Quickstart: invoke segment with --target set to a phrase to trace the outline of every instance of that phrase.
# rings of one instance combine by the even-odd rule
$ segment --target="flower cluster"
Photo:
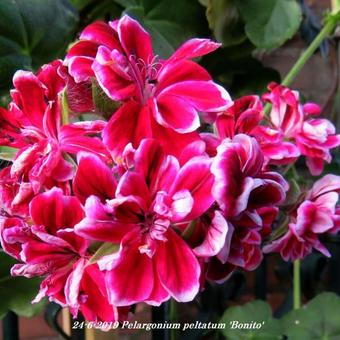
[[[271,104],[270,117],[265,117],[262,100],[256,96],[247,96],[232,101],[227,91],[213,81],[208,72],[192,59],[213,52],[220,45],[207,39],[191,39],[178,48],[170,58],[163,60],[154,54],[150,36],[137,22],[128,16],[109,23],[96,22],[85,28],[64,59],[43,66],[36,74],[26,71],[16,71],[13,81],[12,100],[7,109],[0,109],[0,144],[16,152],[10,165],[1,170],[0,185],[1,212],[0,221],[0,237],[3,250],[19,261],[11,270],[12,275],[44,277],[34,303],[45,297],[69,308],[74,316],[80,311],[88,321],[118,321],[127,318],[131,305],[141,302],[156,306],[171,298],[181,302],[192,301],[207,281],[224,282],[236,268],[253,271],[260,263],[264,252],[279,251],[284,259],[302,258],[314,248],[329,255],[318,236],[326,232],[335,233],[340,229],[340,208],[336,206],[340,189],[340,177],[328,175],[317,181],[312,188],[300,195],[286,214],[285,232],[268,244],[273,227],[279,220],[279,206],[285,202],[289,184],[279,172],[284,167],[291,167],[301,154],[306,157],[308,167],[313,175],[322,173],[323,161],[331,162],[330,150],[340,144],[340,137],[327,119],[309,118],[321,112],[315,104],[301,105],[297,93],[277,84],[271,84],[262,99]],[[105,113],[98,109],[94,90],[115,109]],[[211,125],[216,133],[202,132],[200,120]]]

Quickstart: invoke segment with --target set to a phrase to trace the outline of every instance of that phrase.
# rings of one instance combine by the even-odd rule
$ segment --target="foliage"
[[[2,252],[0,252],[0,302],[1,300],[0,309],[0,319],[3,318],[8,311],[12,311],[21,316],[29,317],[40,312],[45,302],[35,304],[30,303],[37,293],[41,281],[39,278],[29,279],[22,277],[17,277],[13,278],[10,274],[10,268],[17,262],[13,258]]]
[[[326,292],[316,296],[315,298],[298,310],[293,310],[279,320],[271,317],[270,307],[267,302],[259,301],[252,301],[242,306],[232,307],[226,310],[220,321],[226,323],[226,328],[222,331],[228,340],[245,339],[283,339],[286,335],[290,340],[311,339],[309,340],[326,339],[336,339],[340,337],[340,326],[339,322],[340,304],[340,297],[334,293]],[[230,324],[234,319],[242,323],[250,323],[253,321],[260,322],[264,321],[264,325],[259,329],[231,329]]]
[[[223,73],[216,75],[220,82],[227,86],[232,94],[241,95],[256,91],[263,92],[268,81],[279,81],[278,73],[271,69],[264,68],[261,63],[252,57],[253,48],[277,48],[297,32],[301,17],[299,6],[295,0],[255,1],[223,0],[160,0],[103,0],[99,2],[95,0],[62,0],[58,1],[48,0],[2,0],[0,6],[0,14],[2,18],[0,25],[0,94],[5,94],[11,86],[11,79],[16,69],[37,70],[40,65],[63,55],[69,43],[76,38],[76,31],[96,20],[111,20],[118,17],[124,12],[136,18],[146,27],[153,37],[155,53],[166,59],[181,43],[194,36],[205,37],[211,35],[223,44],[224,49],[209,58],[223,67]],[[239,58],[220,57],[240,52],[244,54]]]
[[[11,86],[11,80],[14,72],[18,69],[35,69],[44,63],[62,56],[68,43],[73,39],[73,34],[78,18],[77,12],[71,4],[69,0],[62,0],[58,1],[50,0],[2,0],[0,3],[0,14],[1,18],[0,25],[0,92],[3,93]]]

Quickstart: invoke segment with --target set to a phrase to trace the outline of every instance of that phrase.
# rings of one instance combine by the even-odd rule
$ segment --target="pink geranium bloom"
[[[19,148],[26,145],[24,138],[21,134],[20,127],[21,129],[21,125],[17,118],[10,112],[4,108],[0,107],[0,132],[1,130],[0,139],[0,146],[8,146],[12,147]]]
[[[41,284],[39,293],[33,302],[37,302],[46,296],[62,305],[68,306],[74,316],[81,310],[87,320],[98,320],[113,321],[117,320],[117,309],[108,304],[103,274],[99,270],[97,265],[88,265],[88,260],[90,256],[87,251],[88,241],[75,234],[73,228],[84,216],[83,210],[77,198],[63,195],[60,189],[54,188],[35,197],[30,204],[30,211],[33,225],[29,226],[22,220],[15,218],[4,219],[1,225],[1,240],[4,250],[24,263],[14,265],[11,272],[14,276],[18,275],[27,277],[46,276]]]
[[[317,118],[319,119],[309,119],[304,122],[301,130],[296,136],[296,144],[300,151],[306,158],[306,162],[311,174],[316,176],[322,173],[324,166],[324,162],[330,163],[332,159],[330,152],[330,150],[340,145],[340,135],[335,135],[336,131],[334,125],[329,120]]]
[[[176,232],[207,210],[213,202],[211,191],[213,179],[209,169],[211,162],[209,158],[201,157],[193,158],[181,167],[175,157],[165,155],[155,140],[143,140],[134,155],[134,168],[128,171],[122,176],[117,185],[107,166],[96,156],[84,155],[80,157],[78,170],[76,175],[74,189],[83,198],[92,193],[85,203],[86,217],[75,227],[77,234],[86,238],[120,245],[119,251],[99,259],[99,267],[106,272],[106,281],[110,302],[120,307],[144,301],[157,306],[171,296],[183,302],[192,300],[199,291],[200,264],[187,243]],[[97,175],[96,181],[92,180],[90,174],[94,168]]]
[[[277,214],[277,208],[271,207],[264,207],[256,210],[256,214],[246,212],[242,214],[235,219],[226,220],[221,212],[217,210],[213,210],[208,214],[203,215],[199,220],[190,238],[190,242],[196,255],[201,258],[203,265],[203,271],[206,279],[218,282],[224,282],[232,273],[235,269],[240,268],[246,270],[254,270],[261,262],[263,257],[261,247],[264,229],[270,228]]]
[[[315,104],[309,103],[304,105],[300,105],[298,93],[278,84],[273,83],[269,85],[270,92],[262,97],[272,105],[270,116],[269,126],[259,126],[256,132],[256,137],[260,142],[262,150],[267,160],[273,164],[288,164],[294,162],[298,156],[302,155],[306,157],[307,165],[312,175],[318,175],[322,173],[324,161],[329,163],[332,158],[330,154],[330,149],[334,148],[340,144],[340,135],[335,135],[335,127],[328,119],[317,119],[309,117],[320,114],[320,108]]]
[[[11,215],[21,216],[23,217],[29,215],[28,207],[30,202],[34,196],[34,193],[32,185],[30,182],[19,182],[11,176],[11,165],[5,168],[0,170],[0,201],[2,206],[7,213]]]
[[[264,163],[264,158],[259,145],[256,139],[242,134],[234,136],[233,140],[226,139],[217,147],[217,154],[212,164],[212,172],[215,177],[213,192],[214,197],[219,205],[226,218],[234,218],[246,210],[251,211],[264,206],[273,206],[278,204],[284,200],[287,188],[287,184],[281,175],[275,172],[267,172],[262,170]]]
[[[82,32],[79,37],[79,41],[72,45],[65,58],[64,63],[64,67],[60,68],[60,73],[65,80],[66,84],[66,91],[69,104],[72,111],[76,113],[88,112],[94,110],[94,104],[92,98],[92,82],[95,76],[92,66],[96,56],[99,47],[102,46],[111,50],[116,49],[120,51],[122,49],[119,42],[117,32],[110,25],[103,22],[97,21],[87,26]]]
[[[206,39],[193,39],[186,42],[167,60],[161,60],[153,53],[151,39],[148,33],[140,26],[138,22],[125,15],[120,20],[110,23],[110,26],[98,23],[85,29],[87,34],[81,36],[81,41],[72,48],[66,60],[69,67],[70,74],[74,76],[76,81],[87,81],[93,72],[99,84],[105,92],[112,100],[125,102],[122,106],[113,116],[103,134],[104,141],[112,152],[114,157],[119,157],[127,144],[131,142],[134,147],[138,147],[139,142],[144,138],[156,137],[169,153],[177,155],[183,146],[198,139],[198,135],[193,133],[199,126],[199,119],[198,112],[215,112],[225,109],[230,102],[230,97],[224,89],[213,82],[206,70],[189,59],[201,56],[215,50],[220,45]],[[85,49],[83,58],[84,64],[80,62],[80,54]],[[98,52],[93,60],[94,51]],[[181,107],[180,114],[177,107]],[[100,41],[104,42],[98,47]]]
[[[267,88],[271,91],[263,95],[263,99],[270,103],[272,105],[270,115],[269,125],[259,126],[256,131],[255,134],[261,145],[261,148],[265,156],[266,160],[273,164],[289,164],[295,161],[300,156],[300,152],[294,143],[294,139],[298,131],[300,131],[303,121],[303,113],[299,101],[299,96],[297,92],[293,91],[286,87],[272,82]]]
[[[11,93],[13,100],[9,106],[9,112],[20,124],[20,134],[25,142],[16,154],[11,167],[11,177],[25,183],[30,182],[35,193],[39,192],[42,185],[52,186],[71,179],[73,171],[71,164],[64,159],[63,154],[68,153],[76,153],[82,150],[91,151],[108,158],[108,154],[100,139],[90,136],[101,132],[105,125],[105,121],[81,122],[61,126],[61,119],[60,94],[64,87],[64,81],[58,74],[58,69],[61,65],[61,61],[55,61],[47,65],[44,65],[36,75],[27,71],[16,71],[13,81],[15,88]]]
[[[205,142],[207,154],[211,157],[215,157],[217,148],[221,143],[223,139],[227,138],[231,139],[238,134],[244,134],[251,135],[255,133],[259,124],[263,117],[263,108],[261,102],[257,96],[245,96],[235,100],[233,104],[226,110],[221,113],[219,113],[214,123],[216,134],[204,132],[200,134],[201,138]]]
[[[340,177],[333,175],[326,175],[315,183],[310,191],[307,192],[304,200],[291,215],[288,226],[288,230],[283,236],[264,247],[263,250],[265,253],[274,252],[279,252],[284,260],[294,260],[303,258],[315,249],[327,256],[331,256],[326,247],[320,242],[319,235],[325,233],[332,233],[338,231],[338,209],[336,209],[340,190]]]
[[[218,135],[221,139],[228,138],[232,139],[235,135],[240,134],[245,134],[252,135],[255,129],[263,118],[263,108],[262,104],[260,100],[257,96],[245,96],[235,100],[233,104],[225,111],[218,115],[215,124]]]

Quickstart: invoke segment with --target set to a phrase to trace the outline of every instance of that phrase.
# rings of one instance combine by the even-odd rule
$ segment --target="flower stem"
[[[177,303],[173,298],[170,300],[169,313],[169,318],[171,323],[176,323],[177,321]],[[175,328],[172,328],[170,331],[170,340],[176,340],[177,338],[177,332]]]
[[[311,57],[321,44],[323,40],[329,36],[333,31],[338,23],[339,19],[337,15],[331,15],[328,19],[325,25],[313,41],[309,46],[302,54],[296,62],[292,68],[282,81],[282,85],[286,86],[290,85],[306,63]]]
[[[331,3],[332,13],[334,13],[334,14],[340,11],[340,0],[331,0]]]
[[[301,293],[300,274],[300,266],[301,264],[299,259],[298,259],[293,262],[293,307],[295,310],[300,308],[301,306]]]
[[[62,92],[61,97],[61,102],[62,106],[61,115],[61,119],[62,125],[66,125],[69,124],[70,109],[69,108],[67,96],[66,91],[66,89]]]
[[[340,6],[340,0],[332,0],[332,13],[329,17],[325,25],[313,41],[308,47],[301,55],[289,72],[285,77],[281,83],[282,85],[286,86],[290,86],[293,81],[299,73],[306,63],[312,56],[319,47],[325,38],[326,38],[333,32],[340,20],[340,14],[339,16]],[[264,113],[267,117],[271,108],[271,104],[267,103],[264,108]]]

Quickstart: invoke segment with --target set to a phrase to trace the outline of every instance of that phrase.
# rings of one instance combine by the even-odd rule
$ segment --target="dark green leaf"
[[[37,278],[28,279],[23,277],[12,277],[10,274],[10,268],[17,262],[2,251],[0,251],[0,302],[0,319],[10,310],[21,316],[29,317],[41,311],[44,304],[44,302],[36,304],[31,304],[31,302],[38,292],[41,279]]]
[[[90,10],[86,12],[87,22],[92,22],[96,20],[112,20],[116,19],[120,17],[122,11],[122,7],[120,6],[112,0],[101,0],[99,3],[95,1],[89,8]],[[83,15],[82,11],[80,15]],[[84,12],[87,9],[85,8]]]
[[[186,40],[192,37],[206,35],[208,31],[205,18],[204,9],[196,0],[188,0],[184,1],[180,0],[140,0],[130,1],[116,0],[116,2],[126,8],[125,12],[138,20],[150,33],[153,39],[154,51],[162,58],[167,58]]]
[[[106,117],[110,117],[116,110],[119,106],[121,102],[116,102],[109,98],[96,82],[97,81],[93,81],[92,84],[92,96],[95,108],[96,114],[100,115],[104,115]]]
[[[233,0],[210,0],[206,2],[207,6],[206,15],[209,23],[209,27],[212,29],[217,40],[223,43],[224,46],[228,46],[237,45],[241,43],[246,40],[246,36],[244,30],[244,25],[243,21],[240,16],[239,12]]]
[[[0,146],[0,159],[3,160],[12,161],[16,154],[18,150],[18,149],[12,147],[4,146]]]
[[[212,75],[215,80],[225,86],[225,87],[231,94],[234,97],[256,93],[264,93],[269,82],[273,81],[280,82],[280,76],[278,72],[272,69],[264,67],[261,62],[252,57],[251,53],[254,47],[249,41],[245,41],[245,42],[237,46],[226,48],[222,48],[212,54],[203,57],[201,63]]]
[[[95,1],[96,0],[71,0],[72,4],[79,10],[81,10],[88,5]]]
[[[119,245],[108,242],[102,244],[101,245],[96,251],[90,259],[89,262],[89,264],[95,263],[102,257],[106,255],[108,255],[118,251],[119,249]]]
[[[219,322],[225,323],[225,328],[223,332],[227,339],[234,340],[255,339],[260,340],[269,339],[267,340],[281,339],[283,334],[281,326],[278,320],[272,318],[272,313],[269,305],[265,302],[257,300],[241,306],[236,306],[227,309]],[[250,325],[262,325],[257,329],[252,329]],[[238,327],[236,327],[236,323],[238,323]]]
[[[69,0],[1,0],[0,5],[0,91],[7,90],[10,86],[13,73],[18,69],[36,69],[41,65],[61,56],[65,50],[68,44],[73,38],[72,34],[75,28],[77,21],[77,13]]]
[[[286,195],[286,199],[285,200],[282,204],[283,207],[289,207],[297,203],[297,201],[301,194],[301,191],[299,186],[296,180],[292,178],[288,181],[289,183],[289,189]]]
[[[339,320],[340,310],[340,300],[339,296],[333,293],[328,292],[320,294],[307,304],[298,310],[293,310],[282,319],[282,323],[284,328],[284,333],[288,336],[289,340],[299,340],[303,339],[314,340],[327,339],[331,340],[340,339],[340,324]]]
[[[299,27],[301,19],[301,9],[295,0],[234,0],[246,24],[245,27],[245,31],[249,39],[258,47],[268,49],[276,48],[282,45],[286,40],[291,38],[297,31]]]

